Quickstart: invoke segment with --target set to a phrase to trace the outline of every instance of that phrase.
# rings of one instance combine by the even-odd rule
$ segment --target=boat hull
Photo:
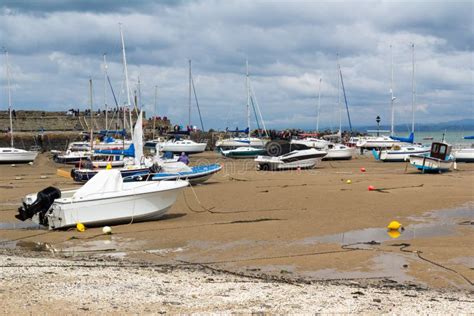
[[[409,160],[410,155],[420,155],[425,156],[429,155],[430,151],[429,149],[425,150],[415,151],[409,152],[403,151],[391,150],[381,151],[379,156],[379,160],[385,162],[403,162]]]
[[[442,172],[449,171],[453,166],[454,160],[452,159],[443,160],[427,156],[417,155],[410,155],[409,160],[411,165],[417,169],[423,172]]]
[[[26,163],[31,162],[35,160],[37,155],[38,155],[38,152],[28,151],[13,148],[11,149],[10,148],[6,149],[5,148],[0,151],[0,163]],[[11,150],[10,152],[7,152],[7,150]]]
[[[47,214],[49,229],[60,229],[75,226],[78,222],[88,226],[113,225],[136,222],[155,220],[161,218],[170,208],[175,202],[178,194],[188,183],[181,180],[182,184],[169,189],[159,187],[166,187],[166,182],[141,182],[142,186],[134,190],[125,190],[108,197],[99,197],[96,199],[88,199],[84,201],[71,201],[71,199],[59,199],[55,201]]]
[[[100,170],[98,169],[72,169],[71,171],[71,175],[75,182],[86,182],[96,175]],[[150,170],[149,168],[138,168],[134,169],[124,169],[120,170],[121,174],[123,178],[128,177],[129,177],[140,174],[143,175],[143,174],[147,174],[151,171]]]
[[[474,148],[462,148],[464,149],[460,149],[453,151],[453,154],[452,154],[455,159],[456,162],[474,162]]]
[[[227,158],[242,159],[254,158],[258,156],[266,153],[266,150],[262,148],[253,148],[249,149],[246,147],[240,147],[240,148],[228,150],[221,150],[221,154],[225,157]]]

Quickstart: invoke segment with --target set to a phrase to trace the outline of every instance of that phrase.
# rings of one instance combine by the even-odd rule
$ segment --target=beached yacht
[[[400,143],[400,144],[393,145],[390,149],[383,150],[377,151],[374,148],[372,151],[375,159],[385,162],[398,162],[407,161],[411,155],[428,155],[430,152],[430,147],[417,144]]]
[[[7,79],[8,101],[9,120],[10,126],[10,132],[9,130],[10,138],[10,147],[0,147],[0,163],[24,163],[31,162],[35,160],[39,152],[33,151],[28,151],[23,149],[19,149],[14,147],[13,129],[12,110],[11,94],[10,79],[10,73],[8,56],[8,52],[5,51],[6,59]]]

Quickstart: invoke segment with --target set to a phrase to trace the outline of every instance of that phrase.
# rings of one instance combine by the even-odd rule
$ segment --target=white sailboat
[[[7,87],[8,91],[8,108],[9,112],[10,134],[10,147],[0,147],[0,163],[26,163],[34,161],[39,152],[29,151],[23,149],[15,148],[14,145],[13,129],[12,110],[11,86],[10,83],[10,72],[9,65],[8,52],[5,50],[6,64]]]
[[[262,147],[252,147],[250,144],[250,100],[250,89],[249,80],[248,59],[246,62],[246,76],[247,98],[247,137],[248,141],[247,146],[237,146],[236,148],[225,150],[220,149],[221,154],[225,157],[232,158],[254,158],[260,155],[265,153],[267,151]]]
[[[248,59],[246,62],[246,79],[247,101],[247,128],[244,130],[239,130],[237,127],[236,130],[226,131],[226,132],[234,134],[234,137],[220,139],[216,141],[216,148],[221,151],[224,150],[226,151],[243,147],[258,149],[263,150],[269,141],[267,132],[263,118],[260,109],[256,100],[255,94],[251,86],[248,71]],[[254,137],[250,135],[250,101],[254,107],[257,123],[258,125],[258,117],[262,124],[264,134],[268,137],[265,138]],[[249,151],[248,149],[241,152]]]
[[[155,147],[163,152],[181,153],[194,154],[204,152],[207,146],[207,142],[196,142],[190,139],[183,139],[180,137],[175,137],[168,140],[164,140],[160,138],[154,139],[147,142],[146,147]],[[192,73],[192,67],[191,60],[189,60],[189,84],[188,107],[188,128],[192,127],[191,126],[191,116],[192,92],[194,88]]]
[[[416,144],[400,142],[393,145],[388,149],[382,150],[378,153],[373,151],[374,157],[379,160],[385,162],[397,162],[409,160],[410,155],[428,155],[430,152],[430,147],[424,146],[420,144]],[[412,117],[412,129],[410,138],[414,138],[415,114],[415,71],[414,48],[414,44],[412,44]],[[395,98],[393,94],[393,56],[391,52],[391,84],[390,90],[391,94],[391,132],[392,138],[394,135],[394,104]],[[390,46],[391,51],[392,51],[392,46]]]

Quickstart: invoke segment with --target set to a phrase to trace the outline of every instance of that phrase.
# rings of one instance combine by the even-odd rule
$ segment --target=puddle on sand
[[[398,282],[405,282],[412,281],[415,279],[407,274],[407,269],[403,267],[408,265],[408,260],[403,256],[398,254],[384,253],[385,254],[380,254],[371,259],[366,266],[370,267],[370,270],[364,271],[359,267],[349,271],[341,271],[336,269],[330,268],[313,271],[302,272],[301,274],[307,277],[318,280],[337,279],[381,278],[387,277]]]
[[[474,221],[474,209],[472,204],[462,208],[437,211],[425,213],[425,216],[421,217],[411,218],[413,220],[421,221],[422,223],[410,225],[406,226],[397,238],[392,238],[388,233],[386,228],[369,228],[322,236],[317,236],[306,238],[298,242],[300,244],[331,243],[348,244],[368,242],[372,241],[383,242],[391,240],[410,240],[418,238],[425,238],[442,236],[453,235],[459,227],[459,223],[464,220]]]
[[[42,229],[46,230],[47,228],[38,224],[34,223],[30,221],[26,221],[22,222],[20,221],[18,222],[0,222],[0,230],[14,230],[18,229],[27,230],[37,230]]]

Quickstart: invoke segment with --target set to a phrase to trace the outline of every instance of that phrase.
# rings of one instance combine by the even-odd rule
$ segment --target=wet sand
[[[467,313],[473,306],[474,255],[474,164],[458,164],[458,170],[443,174],[422,174],[404,163],[379,163],[368,157],[359,157],[351,161],[323,162],[314,170],[275,172],[256,172],[253,161],[222,160],[212,152],[191,157],[193,163],[222,162],[224,169],[205,184],[186,189],[168,214],[160,221],[114,226],[112,236],[103,236],[100,228],[89,228],[83,234],[74,230],[54,232],[40,230],[0,229],[3,248],[1,259],[24,263],[18,267],[15,274],[3,278],[18,279],[20,284],[37,284],[37,302],[30,301],[23,311],[32,311],[36,306],[43,309],[58,303],[69,305],[72,301],[67,296],[40,300],[48,294],[42,293],[41,269],[24,269],[25,264],[37,260],[64,260],[88,264],[109,256],[122,263],[139,264],[133,271],[110,267],[112,274],[140,274],[144,279],[152,266],[169,267],[171,290],[160,299],[175,292],[181,295],[180,304],[163,304],[163,310],[174,312],[233,311],[248,312],[257,311],[282,312],[315,311],[330,312],[399,311],[397,304],[377,304],[379,291],[383,302],[398,294],[399,302],[411,312],[410,305],[431,306],[432,311],[444,312],[448,306]],[[62,188],[78,186],[70,180],[56,175],[57,165],[42,154],[34,165],[0,165],[0,223],[12,223],[21,197],[50,185]],[[124,297],[123,304],[113,305],[102,302],[88,307],[90,311],[132,312],[141,300],[127,301]],[[213,298],[230,291],[206,281],[206,276],[215,274],[236,291],[231,297],[246,296],[241,300]],[[15,294],[21,295],[22,287],[13,285],[0,295],[3,301],[8,300],[6,312],[14,313]],[[399,238],[393,239],[386,235],[385,227],[392,220],[399,220],[406,228]],[[74,287],[74,281],[63,272],[52,271],[60,276],[56,286]],[[440,299],[446,293],[457,296],[456,305],[446,305],[448,300],[430,300],[426,293]],[[126,290],[129,285],[124,275],[112,286]],[[250,295],[268,285],[267,299]],[[205,289],[200,293],[186,295],[182,287]],[[332,303],[325,291],[344,294]],[[366,295],[352,294],[358,287],[371,289]],[[74,267],[67,269],[81,275],[86,268]],[[287,299],[280,293],[292,292],[295,298]],[[23,271],[30,271],[24,280],[18,276]],[[369,184],[383,191],[367,191]],[[162,279],[163,274],[158,274],[150,278]],[[416,299],[407,291],[416,291]],[[309,292],[314,299],[304,299]],[[239,291],[241,281],[247,285]],[[196,278],[196,282],[182,281]],[[294,302],[296,307],[288,307]]]

